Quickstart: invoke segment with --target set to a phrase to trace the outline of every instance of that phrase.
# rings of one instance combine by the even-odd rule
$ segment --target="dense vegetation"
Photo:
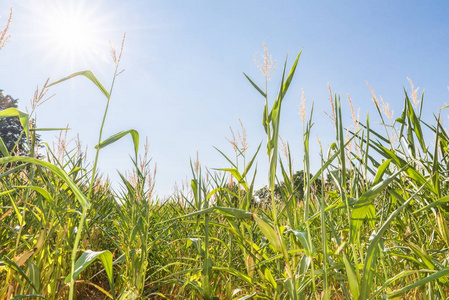
[[[18,156],[3,147],[0,162],[0,299],[23,298],[68,299],[136,299],[140,298],[199,299],[368,299],[403,297],[409,299],[445,299],[449,293],[448,166],[449,138],[438,117],[431,123],[421,120],[423,102],[412,88],[411,98],[405,91],[403,111],[398,119],[392,120],[387,107],[373,94],[373,101],[382,125],[374,128],[368,119],[360,123],[352,112],[354,124],[343,125],[340,97],[331,95],[335,140],[328,149],[309,149],[313,120],[312,110],[306,118],[305,98],[302,103],[304,170],[296,174],[288,144],[280,152],[279,133],[282,101],[292,81],[300,55],[287,74],[285,65],[278,94],[274,101],[269,101],[266,88],[261,90],[248,76],[250,82],[265,101],[262,117],[268,143],[252,152],[248,150],[244,136],[232,140],[236,157],[225,156],[229,164],[215,173],[205,170],[198,161],[193,162],[190,186],[180,189],[166,200],[153,197],[154,177],[147,146],[140,155],[138,133],[131,129],[104,139],[105,117],[102,122],[93,165],[87,163],[80,147],[69,148],[62,138],[57,149],[46,148],[46,158],[36,158],[33,135],[40,129],[30,128],[30,115],[13,107],[0,111],[0,118],[19,118],[30,151],[28,156]],[[100,149],[128,135],[132,137],[135,150],[133,155],[134,171],[121,174],[121,189],[115,190],[96,172]],[[114,82],[108,91],[90,71],[82,71],[47,86],[35,94],[36,107],[44,98],[46,90],[75,76],[84,76],[97,86],[107,101],[103,117],[108,113]],[[255,160],[264,159],[265,150],[270,164],[266,188],[257,192],[253,182],[256,175]],[[321,168],[312,173],[309,160],[311,151],[321,153]],[[261,65],[267,83],[270,75],[270,58],[265,52],[265,62]],[[116,78],[121,55],[113,52]]]

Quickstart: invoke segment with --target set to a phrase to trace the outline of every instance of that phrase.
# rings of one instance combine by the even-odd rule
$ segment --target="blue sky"
[[[229,166],[213,146],[232,156],[233,151],[225,137],[230,137],[229,126],[238,129],[240,118],[246,127],[251,155],[265,138],[261,123],[263,100],[241,74],[245,72],[262,85],[263,78],[253,61],[254,53],[263,51],[262,42],[266,43],[270,52],[281,66],[288,52],[291,61],[299,51],[303,50],[296,76],[283,105],[281,136],[290,143],[294,156],[296,169],[302,169],[302,123],[298,116],[302,88],[305,92],[309,109],[313,101],[315,108],[312,141],[316,150],[316,136],[328,147],[333,137],[331,122],[323,111],[330,111],[327,84],[342,97],[345,116],[350,125],[349,110],[345,94],[350,94],[356,108],[360,106],[362,122],[369,112],[374,120],[378,120],[365,80],[389,103],[397,118],[403,103],[403,87],[409,90],[408,76],[421,91],[425,90],[425,108],[423,117],[428,120],[448,101],[449,69],[449,22],[447,18],[449,6],[446,2],[396,1],[95,1],[95,5],[80,1],[24,1],[2,0],[0,4],[0,25],[5,25],[9,7],[14,7],[14,18],[10,28],[11,40],[0,52],[0,88],[20,100],[20,108],[25,109],[37,85],[42,85],[49,76],[53,81],[79,70],[91,69],[105,86],[109,87],[114,67],[109,56],[109,41],[119,44],[124,31],[127,35],[121,67],[126,70],[118,78],[113,94],[110,112],[106,121],[105,137],[130,128],[138,130],[143,141],[147,135],[150,143],[150,155],[158,166],[156,189],[161,195],[169,194],[175,181],[179,183],[190,176],[189,160],[198,152],[202,165],[211,169]],[[38,127],[72,127],[69,137],[79,134],[83,144],[88,145],[91,159],[105,102],[100,93],[85,79],[79,78],[52,88],[48,93],[56,95],[37,110]],[[79,10],[79,15],[92,20],[92,42],[84,51],[83,57],[63,55],[54,40],[48,39],[48,20],[54,20],[55,5],[61,11]],[[123,171],[130,168],[131,140],[123,140],[103,150],[100,157],[100,170],[116,179],[116,169]],[[258,160],[259,172],[257,183],[261,187],[266,181],[266,154],[262,150]],[[276,91],[282,73],[279,66],[270,83],[270,91]],[[44,139],[51,143],[56,133],[44,134]],[[449,122],[444,111],[444,121]]]

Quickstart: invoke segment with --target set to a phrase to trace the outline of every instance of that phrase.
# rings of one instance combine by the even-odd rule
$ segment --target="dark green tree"
[[[22,155],[27,155],[29,151],[27,143],[27,138],[23,132],[23,128],[20,122],[18,117],[10,117],[6,118],[0,118],[0,137],[5,145],[9,153],[13,155],[17,154]],[[15,99],[9,95],[4,96],[3,91],[4,90],[0,90],[0,111],[13,107],[14,108],[18,108],[18,99]],[[0,152],[0,158],[2,155]]]
[[[294,198],[298,201],[303,201],[304,197],[304,171],[301,170],[294,173],[292,178],[293,180],[292,184],[294,189]],[[271,205],[271,194],[267,186],[263,187],[255,192],[255,196],[259,197],[260,204],[265,205]],[[275,185],[274,194],[278,201],[286,201],[289,200],[285,198],[286,184],[283,180],[280,183]],[[321,179],[318,178],[312,183],[311,188],[311,192],[320,192],[321,186]],[[313,174],[309,174],[309,179],[313,178]]]

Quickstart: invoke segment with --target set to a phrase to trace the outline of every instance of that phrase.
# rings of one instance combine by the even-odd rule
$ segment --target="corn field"
[[[269,64],[264,65],[265,85],[261,87],[246,75],[248,82],[266,103],[259,110],[267,140],[254,151],[249,150],[243,139],[232,141],[235,157],[230,157],[220,150],[228,164],[212,172],[197,161],[191,162],[192,170],[189,184],[163,200],[153,194],[155,174],[148,149],[139,149],[139,133],[134,130],[125,130],[109,137],[103,135],[109,106],[113,104],[113,89],[122,53],[114,59],[115,73],[109,90],[90,71],[81,71],[44,86],[38,96],[76,76],[84,77],[97,87],[106,101],[94,162],[87,162],[81,147],[53,149],[45,144],[38,146],[34,141],[39,127],[30,126],[33,115],[11,108],[0,111],[0,118],[19,118],[29,145],[29,156],[19,156],[9,152],[0,140],[0,299],[247,299],[447,299],[449,292],[449,148],[449,137],[440,120],[439,112],[429,121],[421,119],[424,98],[404,91],[403,108],[399,118],[391,119],[373,91],[373,114],[364,120],[355,120],[350,125],[342,120],[342,104],[339,95],[331,94],[334,140],[328,148],[311,149],[309,145],[314,126],[313,107],[307,112],[304,101],[301,115],[303,126],[303,175],[300,184],[295,179],[290,148],[287,142],[283,151],[279,137],[282,102],[294,78],[301,52],[292,63],[285,61],[280,87],[274,100],[268,97]],[[124,137],[131,137],[135,149],[131,159],[135,169],[130,173],[120,173],[120,188],[115,188],[99,174],[97,166],[101,150]],[[266,177],[266,192],[263,198],[256,197],[255,175]],[[268,174],[257,174],[257,161],[269,160]],[[311,170],[311,152],[318,153],[321,160],[319,170]],[[47,155],[36,156],[37,147]],[[370,117],[381,122],[373,126]]]

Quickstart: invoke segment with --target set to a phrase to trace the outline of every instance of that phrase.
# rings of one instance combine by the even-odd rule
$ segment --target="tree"
[[[20,155],[27,155],[29,151],[27,143],[27,138],[23,132],[23,128],[18,118],[16,117],[10,117],[6,118],[0,118],[0,137],[5,145],[9,153],[13,155],[17,153]],[[15,99],[9,95],[4,96],[2,92],[4,90],[0,90],[0,111],[13,107],[13,108],[17,108],[18,99]],[[0,158],[2,155],[0,152]]]
[[[304,197],[304,171],[300,170],[295,173],[294,172],[291,184],[294,190],[294,194],[293,196],[296,201],[303,201]],[[264,187],[256,191],[254,195],[258,197],[260,205],[271,205],[271,194],[267,186]],[[285,202],[290,200],[286,198],[286,193],[287,189],[286,184],[283,180],[280,183],[275,185],[274,194],[276,201],[281,201]],[[316,192],[320,193],[321,184],[321,178],[317,178],[312,184],[310,188],[312,192],[316,193]],[[312,179],[313,175],[309,173],[309,178]]]

